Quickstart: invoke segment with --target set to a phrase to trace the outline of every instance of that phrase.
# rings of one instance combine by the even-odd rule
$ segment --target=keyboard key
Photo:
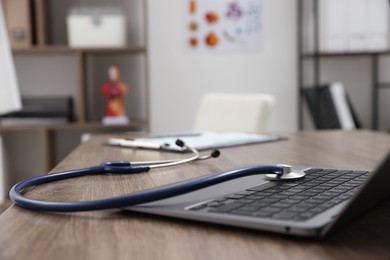
[[[281,200],[284,199],[291,197],[291,196],[279,194],[275,194],[274,196],[273,194],[273,197]]]
[[[254,200],[258,200],[262,199],[266,197],[267,196],[263,194],[263,195],[256,193],[257,194],[247,196],[244,198]]]
[[[260,192],[259,193],[266,196],[271,196],[275,194],[277,192],[267,191],[269,190],[265,190]]]
[[[326,170],[322,170],[315,173],[315,174],[322,175],[326,175],[337,171],[338,170],[330,169],[324,169]]]
[[[286,210],[288,212],[293,212],[300,213],[307,212],[307,209],[306,208],[292,207]]]
[[[246,211],[242,211],[238,209],[236,210],[232,210],[234,211],[229,212],[229,214],[241,215],[248,216],[252,216],[254,215],[253,212]]]
[[[276,186],[272,188],[267,189],[266,191],[275,193],[279,192],[283,190],[289,189],[292,187],[279,185],[277,186]]]
[[[300,187],[294,187],[289,189],[288,191],[290,192],[294,192],[298,193],[303,191],[307,189],[304,187],[298,186]]]
[[[246,190],[249,191],[260,191],[265,190],[272,187],[276,186],[278,184],[276,184],[272,182],[268,182],[268,183],[263,184],[249,188],[249,189]]]
[[[286,203],[279,202],[272,204],[272,207],[282,208],[285,209],[291,207],[292,203]]]
[[[240,199],[245,197],[245,195],[234,194],[230,194],[232,195],[225,196],[225,198],[232,199]]]
[[[265,207],[259,210],[258,212],[262,211],[263,212],[268,212],[275,213],[281,211],[282,209],[277,207],[267,206],[269,207]]]
[[[303,185],[301,183],[295,182],[285,182],[287,183],[283,183],[282,185],[287,188],[288,187],[292,187],[300,185]]]
[[[354,174],[355,172],[355,174],[360,176],[363,175],[370,173],[367,171],[353,171]]]
[[[217,202],[224,202],[228,200],[227,198],[220,198],[213,201]]]
[[[326,208],[322,207],[315,207],[317,208],[313,208],[309,210],[310,213],[314,213],[317,214],[322,212],[326,210]]]
[[[323,169],[320,168],[313,168],[303,171],[308,174],[320,171]]]
[[[219,207],[225,204],[226,203],[214,201],[209,203],[206,205],[209,207]]]
[[[301,214],[300,214],[298,219],[303,220],[305,220],[313,217],[318,214],[311,212],[306,212]]]
[[[287,203],[291,205],[294,204],[296,204],[303,201],[299,199],[289,198],[288,198],[280,201],[282,203]]]
[[[323,203],[327,201],[326,199],[322,199],[317,197],[318,198],[311,198],[307,201],[309,202],[319,204]]]
[[[301,208],[309,209],[313,207],[318,206],[318,204],[316,203],[312,203],[306,201],[302,202],[294,205],[296,206],[294,207]]]
[[[241,207],[237,210],[249,212],[254,212],[259,210],[259,209],[258,207],[248,206],[249,205]]]
[[[299,214],[295,212],[280,212],[278,213],[273,215],[272,218],[274,219],[278,219],[285,220],[292,219]]]
[[[261,200],[262,202],[273,203],[279,201],[279,199],[275,197],[269,197],[265,198]]]
[[[256,193],[256,191],[241,191],[243,192],[234,193],[238,195],[242,195],[246,196],[251,195]]]
[[[326,200],[330,200],[336,196],[334,195],[328,194],[322,193],[324,194],[320,194],[312,198],[318,198]]]
[[[242,198],[244,199],[240,199],[236,201],[236,203],[240,203],[245,204],[253,203],[255,200],[248,199],[246,198]]]
[[[313,197],[321,193],[322,192],[317,191],[307,190],[302,193],[307,196]]]
[[[262,208],[267,206],[271,204],[272,203],[260,201],[256,201],[252,203],[249,205],[255,206],[259,208]]]

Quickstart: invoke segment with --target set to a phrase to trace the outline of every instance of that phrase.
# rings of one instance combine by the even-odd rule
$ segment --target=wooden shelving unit
[[[380,89],[390,89],[390,82],[384,82],[380,80],[379,65],[380,67],[380,57],[390,56],[390,49],[378,51],[358,51],[336,52],[329,52],[319,51],[319,30],[320,26],[319,15],[319,1],[323,0],[313,0],[313,9],[311,10],[314,15],[313,38],[314,50],[307,54],[303,48],[304,36],[303,27],[304,29],[303,13],[303,9],[305,1],[299,0],[297,8],[298,26],[298,35],[297,39],[298,53],[298,84],[299,88],[298,93],[298,121],[299,129],[304,129],[304,106],[303,89],[305,88],[304,77],[305,72],[304,67],[304,62],[310,60],[313,64],[313,86],[320,86],[322,79],[321,62],[325,59],[330,59],[334,60],[339,59],[343,59],[353,57],[363,57],[369,59],[371,62],[371,68],[368,72],[368,77],[370,77],[371,85],[371,125],[365,127],[377,130],[380,128],[379,123],[379,95],[378,93]]]
[[[71,68],[74,73],[77,84],[75,98],[75,121],[63,124],[9,125],[0,125],[0,134],[11,139],[19,139],[15,136],[33,133],[39,141],[40,147],[43,154],[41,163],[45,171],[49,171],[60,159],[55,152],[59,150],[58,143],[58,137],[63,133],[74,132],[79,133],[122,132],[126,131],[149,132],[149,107],[148,94],[149,96],[147,75],[148,67],[146,29],[147,14],[146,10],[147,2],[142,0],[129,2],[121,0],[114,1],[100,2],[107,5],[113,3],[118,6],[123,5],[125,10],[129,10],[128,6],[135,3],[143,8],[142,19],[143,38],[140,43],[129,42],[128,46],[119,48],[72,48],[66,45],[66,41],[58,43],[51,39],[50,30],[52,16],[53,5],[71,5],[77,3],[82,4],[82,1],[72,0],[67,3],[62,1],[46,0],[33,0],[34,4],[35,20],[36,43],[30,47],[16,48],[12,49],[14,56],[30,59],[38,59],[42,56],[46,57],[58,55],[62,56],[71,57],[75,60],[76,68]],[[137,81],[142,83],[142,85],[131,85],[132,91],[138,93],[142,100],[136,97],[137,105],[143,112],[131,111],[137,115],[130,115],[130,123],[125,125],[103,125],[99,119],[105,115],[99,115],[99,113],[91,114],[92,108],[96,106],[100,111],[105,104],[100,102],[104,99],[95,102],[94,97],[89,96],[92,92],[96,97],[99,93],[90,88],[95,87],[96,82],[91,83],[89,79],[92,77],[89,73],[95,69],[91,65],[96,57],[110,60],[113,56],[114,60],[119,58],[128,57],[130,60],[133,56],[141,57],[142,61],[139,66],[143,73]],[[96,74],[101,77],[102,71],[96,71]],[[34,75],[37,77],[44,77],[44,75]],[[129,67],[133,66],[133,63],[129,62]],[[67,140],[61,140],[61,142],[67,142]],[[71,150],[69,147],[64,150]],[[66,154],[68,151],[61,152]],[[21,150],[26,147],[20,147]],[[12,147],[15,152],[16,148]]]

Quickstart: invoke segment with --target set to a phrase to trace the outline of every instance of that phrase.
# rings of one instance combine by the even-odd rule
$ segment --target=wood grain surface
[[[123,212],[118,210],[59,214],[35,212],[12,206],[0,216],[0,259],[181,259],[345,259],[390,259],[390,202],[385,202],[332,235],[322,240],[305,239],[237,228],[187,221],[136,213]],[[220,158],[163,169],[137,175],[115,175],[91,176],[61,181],[36,187],[27,193],[28,196],[48,200],[87,200],[115,196],[195,177],[226,169],[248,164],[267,164],[284,163],[288,164],[369,169],[374,167],[390,148],[390,136],[384,133],[365,131],[348,132],[336,131],[282,133],[288,140],[263,144],[251,145],[222,149],[222,154]],[[166,158],[177,158],[185,155],[173,153],[115,148],[101,145],[109,136],[95,136],[88,142],[81,145],[52,171],[59,171],[90,166],[111,160],[152,160]]]

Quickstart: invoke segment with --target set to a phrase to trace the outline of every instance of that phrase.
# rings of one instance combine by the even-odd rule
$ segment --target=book
[[[66,118],[62,117],[45,117],[47,118],[41,117],[7,117],[5,118],[0,118],[0,125],[5,126],[27,125],[50,125],[65,124],[69,122]]]
[[[34,27],[33,31],[34,35],[33,42],[38,45],[46,45],[48,42],[48,27],[49,21],[48,17],[49,5],[50,3],[46,0],[34,0],[33,3],[34,12],[33,19],[33,27]]]
[[[387,0],[355,0],[353,1],[349,1],[349,6],[347,16],[347,26],[349,30],[347,42],[347,49],[350,51],[380,51],[387,50],[389,46],[389,42],[388,38],[389,34],[389,4]]]
[[[319,20],[320,38],[319,43],[321,51],[339,52],[346,51],[348,32],[348,28],[345,24],[345,15],[349,7],[348,5],[349,1],[347,0],[326,0],[324,1],[319,1],[319,10],[320,8],[319,16]]]
[[[344,21],[345,26],[348,28],[347,41],[347,51],[363,51],[368,50],[368,11],[369,1],[377,2],[377,0],[354,0],[353,3],[349,3],[348,6]]]
[[[356,113],[353,108],[353,105],[346,92],[344,86],[341,82],[335,82],[333,83],[304,89],[304,94],[316,128],[319,129],[337,129],[350,130],[362,127]]]
[[[18,111],[5,114],[0,117],[0,124],[29,124],[38,123],[42,124],[55,123],[62,123],[71,122],[74,120],[73,105],[73,101],[72,97],[22,97],[22,109]]]
[[[345,130],[349,130],[356,129],[355,123],[350,109],[350,105],[346,98],[346,93],[343,84],[340,82],[335,82],[330,85],[329,88],[335,108],[340,125],[340,128]]]
[[[32,29],[33,31],[32,20],[32,2],[29,0],[5,0],[5,5],[6,21],[8,32],[10,44],[13,47],[28,47],[32,45],[33,41],[33,36]]]
[[[303,19],[303,48],[305,53],[312,53],[316,51],[325,52],[346,52],[347,40],[346,14],[348,6],[347,5],[347,0],[333,0],[317,1],[318,5],[318,14],[316,9],[315,0],[303,0],[303,13],[302,11]],[[315,39],[318,35],[318,46],[315,46]]]
[[[318,12],[316,17],[315,0],[303,0],[303,48],[306,53],[313,53],[314,51],[327,52],[342,52],[365,51],[382,51],[389,49],[389,5],[387,0],[325,0],[317,1],[318,5]],[[315,38],[318,32],[318,48],[315,49]]]
[[[389,46],[389,4],[387,0],[369,0],[368,13],[368,37],[367,35],[368,41],[369,49],[374,50],[388,50]]]
[[[328,85],[323,85],[304,89],[304,94],[306,98],[307,104],[313,120],[316,128],[319,129],[340,129],[341,125],[333,101]]]

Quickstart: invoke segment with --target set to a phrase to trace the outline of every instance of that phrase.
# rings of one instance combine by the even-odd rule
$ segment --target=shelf
[[[389,89],[390,87],[390,82],[382,82],[377,84],[378,89]]]
[[[97,122],[75,123],[55,124],[51,125],[47,124],[37,125],[28,124],[24,125],[0,125],[0,132],[13,131],[17,131],[40,130],[60,130],[83,129],[103,129],[118,130],[122,130],[132,128],[143,128],[147,127],[147,123],[145,120],[133,119],[129,124],[123,125],[104,125],[100,122],[96,121]]]
[[[33,30],[36,34],[37,44],[12,48],[20,83],[20,91],[23,96],[71,96],[74,102],[73,109],[77,121],[51,124],[46,122],[20,125],[0,125],[0,134],[8,138],[5,143],[7,150],[14,154],[9,162],[13,172],[9,174],[17,177],[19,169],[24,167],[33,175],[40,174],[42,169],[48,171],[58,163],[80,143],[80,133],[137,132],[147,133],[149,129],[148,65],[147,34],[147,1],[115,1],[114,5],[123,9],[128,24],[126,46],[120,47],[72,48],[67,43],[66,17],[69,8],[82,4],[82,0],[68,1],[58,1],[34,0],[35,5],[33,10],[36,22],[31,25]],[[105,114],[104,97],[100,94],[100,85],[108,80],[107,76],[108,68],[114,64],[124,71],[121,78],[131,89],[131,95],[127,98],[126,109],[131,120],[129,124],[123,125],[103,125],[101,119]],[[35,167],[23,166],[15,159],[20,152],[27,151],[33,153]]]
[[[38,46],[22,48],[13,48],[12,51],[17,54],[28,53],[26,54],[33,53],[42,54],[46,53],[50,54],[55,53],[79,53],[79,52],[95,54],[110,54],[133,53],[142,53],[146,51],[146,48],[142,46],[129,46],[117,48],[72,48],[68,46],[55,45],[51,46]]]
[[[365,59],[369,60],[370,70],[366,71],[369,73],[371,101],[366,101],[371,104],[371,128],[376,130],[380,129],[379,121],[380,97],[378,90],[390,89],[390,82],[381,82],[380,73],[384,73],[380,69],[382,57],[387,58],[386,55],[390,55],[390,46],[383,45],[384,48],[375,50],[347,51],[321,51],[321,36],[320,31],[323,27],[321,24],[322,20],[320,19],[321,7],[318,0],[311,3],[301,0],[297,1],[297,13],[298,35],[297,39],[298,53],[298,121],[299,129],[305,129],[305,118],[308,116],[305,114],[303,88],[308,85],[313,86],[317,86],[327,81],[326,78],[333,78],[329,73],[323,73],[323,70],[331,68],[328,62],[333,61],[337,62],[349,59],[356,58],[361,60]],[[341,72],[337,72],[335,76],[340,77]],[[310,71],[311,75],[308,74]]]
[[[390,50],[385,50],[387,51],[383,51],[363,52],[358,52],[360,51],[354,52],[321,52],[309,53],[305,53],[301,54],[301,57],[304,58],[324,57],[335,57],[362,56],[384,55],[386,55],[390,54]]]

